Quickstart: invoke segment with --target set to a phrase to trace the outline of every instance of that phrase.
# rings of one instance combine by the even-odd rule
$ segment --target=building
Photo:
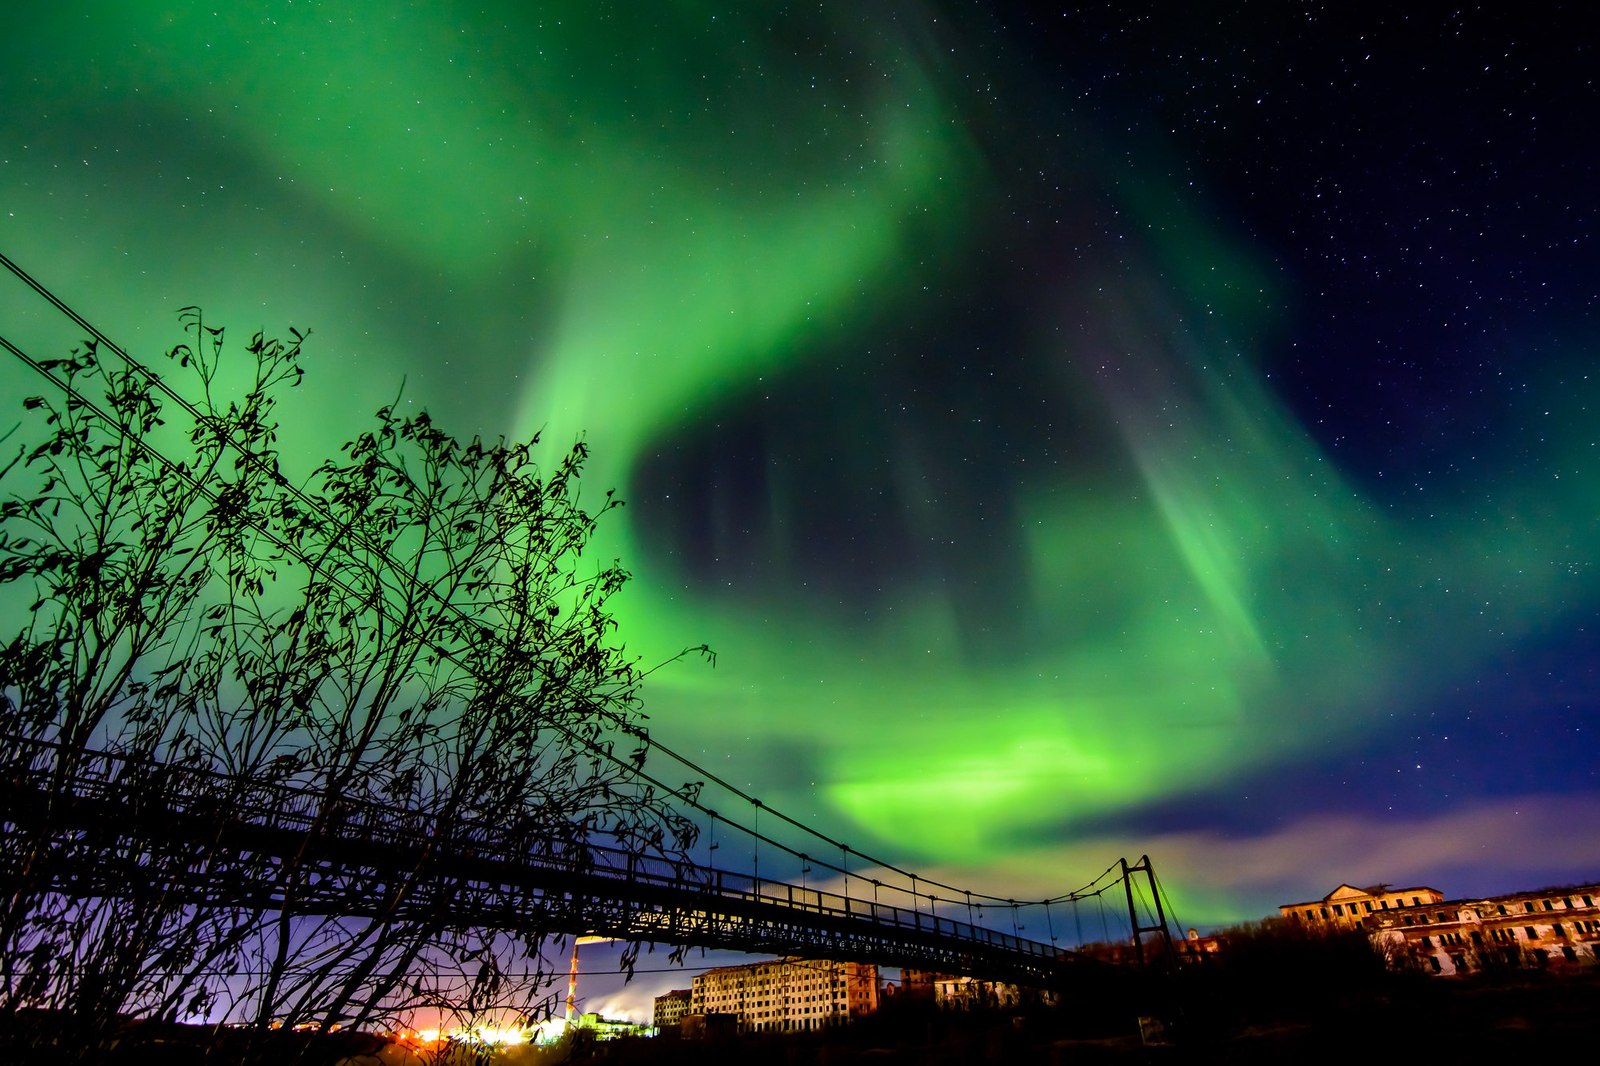
[[[573,1025],[574,1030],[584,1034],[590,1039],[601,1041],[630,1037],[648,1036],[643,1025],[624,1020],[608,1019],[595,1012],[582,1013]]]
[[[1374,915],[1430,906],[1443,902],[1445,896],[1438,889],[1422,886],[1395,890],[1385,883],[1363,888],[1342,884],[1325,896],[1315,901],[1280,905],[1280,914],[1285,918],[1315,925],[1325,925],[1332,928],[1353,926]]]
[[[1414,964],[1441,976],[1496,969],[1592,966],[1600,955],[1600,885],[1586,885],[1470,900],[1447,901],[1432,909],[1411,914],[1385,916],[1371,927],[1373,938],[1397,965]]]
[[[901,981],[896,991],[897,995],[911,999],[932,1000],[935,995],[937,982],[941,974],[931,971],[902,967],[901,972]]]
[[[690,1012],[692,992],[688,989],[670,991],[654,999],[653,1012],[653,1025],[659,1034],[675,1035],[680,1032],[683,1017]]]
[[[1054,1004],[1057,1000],[1056,992],[1047,989],[1029,988],[1012,983],[988,980],[975,977],[902,967],[900,987],[889,985],[884,988],[885,994],[907,1000],[929,1003],[941,1010],[957,1011],[993,1009],[1010,1010],[1029,1003]]]
[[[1172,941],[1172,946],[1175,956],[1180,963],[1186,964],[1203,962],[1208,957],[1222,952],[1224,945],[1223,937],[1214,934],[1202,936],[1196,928],[1189,928],[1185,939]]]
[[[790,1032],[813,1031],[844,1023],[876,1011],[878,1004],[878,969],[872,964],[787,958],[708,970],[693,979],[689,1013],[697,1015],[728,1014],[734,1016],[739,1032]]]
[[[1476,899],[1446,900],[1438,890],[1425,888],[1394,890],[1382,885],[1363,890],[1344,884],[1319,901],[1284,905],[1279,911],[1289,920],[1327,928],[1362,928],[1395,967],[1416,966],[1434,974],[1446,976],[1496,969],[1592,966],[1600,956],[1600,885],[1590,884]]]
[[[934,981],[934,1004],[942,1010],[963,1010],[1009,1008],[1016,1008],[1023,999],[1021,989],[1015,984],[985,981],[968,976],[938,975]]]

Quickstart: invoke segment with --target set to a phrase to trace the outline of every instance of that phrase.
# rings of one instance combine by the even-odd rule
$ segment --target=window
[[[1315,920],[1315,914],[1312,909],[1307,909],[1305,912],[1305,918],[1308,920]]]
[[[1542,901],[1544,910],[1547,911],[1553,911],[1554,906],[1551,900],[1546,899]]]
[[[1555,936],[1559,938],[1565,938],[1567,935],[1561,923],[1554,923],[1552,927],[1552,931]]]
[[[1594,905],[1591,895],[1584,895],[1581,897],[1585,907],[1591,907]]]
[[[1564,945],[1561,950],[1565,959],[1569,961],[1577,961],[1577,954],[1574,948],[1569,945]]]
[[[1412,904],[1415,906],[1422,906],[1421,902],[1420,897],[1414,896],[1412,898]]]
[[[1444,922],[1449,920],[1447,916],[1446,912],[1436,912],[1436,919],[1440,922]]]
[[[1525,927],[1526,939],[1533,940],[1537,938],[1537,933],[1535,927],[1531,926]]]
[[[1335,915],[1343,916],[1344,912],[1342,905],[1335,904],[1333,908]]]
[[[1373,913],[1373,909],[1372,905],[1370,901],[1363,901],[1363,905],[1365,912],[1369,914]]]
[[[1320,909],[1322,918],[1325,919],[1329,918],[1329,909],[1325,906]]]
[[[1506,907],[1502,904],[1497,906],[1497,910],[1498,914],[1502,915],[1506,915],[1508,913]]]
[[[1424,934],[1419,940],[1420,944],[1425,947],[1432,947],[1432,941],[1430,937]]]
[[[1442,972],[1442,966],[1437,956],[1429,956],[1428,960],[1431,966],[1433,972],[1437,974]]]
[[[1389,904],[1387,900],[1383,900],[1379,902],[1382,909],[1389,909]]]

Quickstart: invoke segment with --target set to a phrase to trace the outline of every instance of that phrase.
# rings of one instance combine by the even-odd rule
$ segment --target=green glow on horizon
[[[194,302],[237,331],[309,325],[313,395],[299,430],[308,451],[327,450],[409,376],[408,394],[455,433],[543,433],[551,448],[586,434],[594,490],[625,486],[645,456],[845,350],[857,370],[882,357],[848,343],[863,322],[933,313],[923,281],[971,252],[999,181],[961,104],[963,71],[914,31],[867,15],[789,19],[833,50],[815,62],[765,40],[766,15],[682,3],[654,9],[655,21],[505,4],[484,18],[443,3],[370,15],[370,5],[281,6],[275,21],[247,8],[106,2],[88,20],[56,8],[31,14],[0,50],[8,99],[39,102],[13,119],[18,147],[0,169],[0,241],[54,282],[116,336],[171,337],[171,309]],[[657,736],[679,750],[728,753],[759,796],[916,860],[982,863],[1098,816],[1361,737],[1392,700],[1514,640],[1546,614],[1594,602],[1594,574],[1569,572],[1597,496],[1585,438],[1549,442],[1537,462],[1569,470],[1559,486],[1493,470],[1503,523],[1388,516],[1360,495],[1272,393],[1257,367],[1290,303],[1246,242],[1158,183],[1130,181],[1117,195],[1130,234],[1125,260],[1088,270],[1062,253],[1061,278],[1040,283],[1032,344],[1071,384],[1039,383],[1067,411],[1094,410],[1102,466],[1028,473],[1012,525],[1026,568],[993,595],[1033,611],[1012,661],[984,662],[963,645],[961,605],[938,573],[902,575],[871,628],[855,624],[852,604],[820,605],[777,579],[727,598],[696,597],[630,510],[603,541],[637,576],[618,604],[622,639],[648,662],[704,640],[720,655],[715,673],[681,665],[651,678],[649,708]],[[1079,158],[1096,188],[1117,185],[1123,164],[1085,147]],[[137,120],[165,139],[146,147],[119,125]],[[616,50],[640,57],[626,73],[605,62]],[[1089,335],[1056,325],[1093,320]]]

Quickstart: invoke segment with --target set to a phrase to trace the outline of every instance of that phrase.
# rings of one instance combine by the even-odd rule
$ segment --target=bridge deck
[[[162,890],[196,906],[260,908],[321,915],[379,916],[459,927],[599,935],[658,943],[871,962],[1044,986],[1062,985],[1087,964],[1081,957],[1035,941],[933,913],[693,863],[685,856],[650,855],[593,842],[576,845],[549,834],[457,820],[446,833],[424,812],[331,796],[304,784],[251,782],[246,786],[213,773],[153,764],[102,752],[81,753],[68,773],[51,746],[13,740],[0,782],[1,817],[34,846],[0,852],[0,876],[13,881],[30,855],[52,890],[84,898]]]

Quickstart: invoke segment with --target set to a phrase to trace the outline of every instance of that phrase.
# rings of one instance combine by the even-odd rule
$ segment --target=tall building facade
[[[875,1012],[878,1005],[878,970],[874,964],[788,958],[708,970],[692,979],[690,1013],[701,1015],[733,1015],[741,1032],[792,1032],[815,1031]]]
[[[655,998],[653,1005],[653,1024],[659,1034],[679,1032],[683,1016],[691,1011],[692,992],[688,989],[675,989]]]

